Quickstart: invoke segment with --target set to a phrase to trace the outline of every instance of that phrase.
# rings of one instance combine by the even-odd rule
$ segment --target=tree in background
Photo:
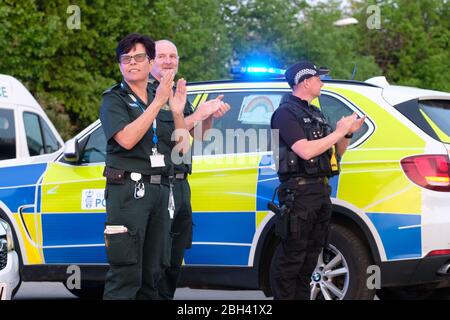
[[[49,1],[35,1],[31,0],[19,1],[7,0],[2,2],[0,9],[0,17],[2,24],[0,31],[0,46],[3,56],[0,62],[0,72],[15,76],[21,80],[38,99],[65,139],[70,137],[81,128],[86,126],[98,117],[98,108],[101,92],[113,84],[118,77],[114,55],[114,49],[119,38],[125,33],[143,29],[145,19],[130,18],[130,12],[135,12],[136,7],[146,5],[147,1],[110,2],[99,0],[94,2],[88,1],[76,1],[81,10],[81,29],[69,29],[66,24],[69,15],[66,9],[72,4],[69,0]]]
[[[362,23],[359,24],[359,33],[366,35],[359,41],[364,53],[373,55],[384,75],[392,82],[400,84],[446,91],[450,91],[450,49],[449,45],[450,37],[450,7],[447,0],[385,0],[364,2],[354,1],[355,14]],[[367,15],[367,7],[372,4],[376,5],[380,8],[381,29],[368,30],[365,23]]]
[[[234,63],[248,65],[269,64],[276,67],[285,67],[287,61],[286,57],[293,53],[294,49],[299,49],[292,46],[298,33],[299,21],[299,16],[303,10],[307,5],[305,0],[278,1],[266,0],[249,0],[243,1],[235,0],[228,13],[229,25],[229,31],[233,46],[233,57]],[[299,56],[303,53],[303,49],[295,53]]]
[[[379,0],[317,1],[295,0],[288,1],[260,0],[130,0],[108,2],[104,0],[80,0],[75,4],[81,9],[81,21],[79,30],[67,27],[69,0],[46,1],[42,0],[2,0],[0,7],[0,47],[2,54],[0,61],[0,73],[10,74],[21,80],[39,100],[63,137],[67,139],[96,119],[102,91],[121,80],[114,52],[118,40],[130,32],[142,32],[156,39],[170,39],[177,45],[181,59],[179,75],[190,81],[227,78],[229,67],[237,63],[248,64],[262,61],[273,66],[285,67],[301,59],[309,59],[320,65],[329,67],[334,78],[350,79],[356,63],[356,79],[363,80],[373,76],[385,74],[390,82],[427,88],[450,91],[450,52],[449,48],[450,26],[448,0]],[[369,29],[366,24],[368,18],[367,7],[374,4],[380,9],[381,29]],[[332,23],[345,16],[355,16],[360,24],[337,28]]]
[[[331,77],[339,79],[351,79],[353,75],[353,71],[356,67],[355,79],[363,81],[373,76],[382,74],[373,57],[370,53],[364,53],[359,46],[360,40],[365,35],[359,32],[357,26],[353,25],[338,27],[333,23],[345,16],[351,16],[352,12],[343,12],[342,1],[337,1],[333,0],[325,3],[320,2],[313,6],[309,5],[302,11],[302,15],[299,18],[298,26],[294,29],[289,47],[285,48],[285,61],[290,63],[294,62],[300,58],[309,59],[318,65],[325,66],[331,69]]]
[[[226,78],[228,75],[227,64],[232,51],[224,14],[228,7],[227,1],[213,0],[191,0],[187,1],[171,0],[156,0],[147,17],[154,28],[149,28],[146,32],[156,39],[169,39],[176,44],[180,57],[179,76],[183,76],[189,81],[195,81]]]

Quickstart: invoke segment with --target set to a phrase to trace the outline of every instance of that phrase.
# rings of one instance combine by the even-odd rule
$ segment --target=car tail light
[[[419,186],[432,190],[437,191],[450,192],[450,167],[448,155],[420,155],[418,156],[413,156],[402,159],[401,164],[403,170],[408,177],[410,179]]]
[[[429,252],[427,256],[437,256],[446,255],[450,255],[450,249],[446,249],[442,250],[436,250]]]

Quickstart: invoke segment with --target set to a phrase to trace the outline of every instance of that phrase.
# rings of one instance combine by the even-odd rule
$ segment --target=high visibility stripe
[[[199,105],[207,100],[209,94],[208,93],[204,93],[206,94],[203,94],[198,104]]]
[[[192,104],[194,110],[195,110],[200,100],[200,98],[202,95],[203,94],[200,94],[196,95],[196,96]]]

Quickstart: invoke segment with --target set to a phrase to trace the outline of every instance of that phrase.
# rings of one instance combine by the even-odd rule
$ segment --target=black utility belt
[[[116,184],[121,185],[125,184],[126,180],[138,181],[147,182],[151,184],[159,184],[157,185],[164,184],[169,185],[172,179],[170,177],[161,175],[147,175],[134,172],[129,172],[122,169],[118,169],[111,167],[106,166],[104,170],[103,175],[106,179],[108,184]]]
[[[141,180],[138,181],[146,182],[151,184],[155,184],[159,185],[161,184],[165,185],[169,185],[171,181],[171,178],[166,176],[160,175],[147,175],[141,174]],[[125,172],[125,176],[126,178],[134,181],[132,178],[132,172]]]
[[[312,178],[298,177],[292,177],[285,181],[286,182],[292,183],[296,185],[319,184],[328,184],[328,177],[316,177]]]
[[[187,179],[188,174],[186,173],[176,173],[174,177],[173,178],[177,180],[183,180]]]

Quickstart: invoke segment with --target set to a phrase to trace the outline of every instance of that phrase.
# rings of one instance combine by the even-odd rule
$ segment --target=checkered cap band
[[[316,75],[317,71],[313,69],[302,69],[295,75],[294,80],[295,85],[297,85],[302,77],[306,75],[312,75],[312,76]]]

